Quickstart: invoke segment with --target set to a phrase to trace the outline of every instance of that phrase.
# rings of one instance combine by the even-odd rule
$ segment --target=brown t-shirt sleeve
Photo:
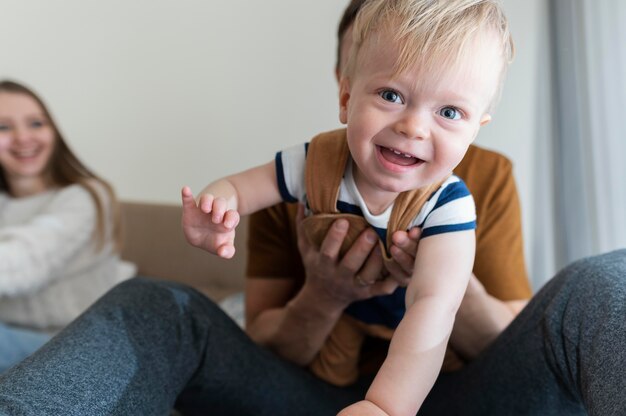
[[[455,171],[466,183],[475,200],[477,212],[477,224],[476,235],[477,241],[474,273],[491,295],[502,300],[528,299],[532,295],[525,264],[522,235],[521,214],[517,190],[512,172],[512,164],[507,158],[497,153],[471,145],[466,156]]]
[[[304,269],[298,249],[295,222],[298,204],[291,204],[281,203],[251,215],[249,221],[248,246],[248,257],[246,271],[246,277],[294,278],[300,282],[304,282]]]

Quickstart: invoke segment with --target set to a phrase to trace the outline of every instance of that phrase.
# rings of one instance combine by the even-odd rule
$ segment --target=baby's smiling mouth
[[[380,151],[383,158],[389,162],[392,163],[403,166],[410,166],[419,163],[424,161],[410,154],[404,153],[399,151],[395,149],[382,146],[378,146]]]

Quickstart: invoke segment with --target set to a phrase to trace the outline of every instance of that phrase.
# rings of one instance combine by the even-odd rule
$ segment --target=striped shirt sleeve
[[[471,230],[476,229],[476,211],[474,201],[465,183],[459,178],[453,175],[432,195],[423,208],[414,222],[414,225],[420,226],[422,230],[421,238],[439,234],[458,231]]]
[[[278,152],[275,157],[275,161],[278,187],[282,198],[284,202],[305,202],[305,167],[306,151],[309,143],[296,145]]]

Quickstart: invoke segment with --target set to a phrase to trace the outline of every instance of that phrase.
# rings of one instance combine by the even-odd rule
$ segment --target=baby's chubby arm
[[[247,215],[280,202],[281,198],[276,179],[276,170],[274,162],[269,163],[223,178],[208,184],[195,199],[189,187],[183,187],[182,192],[182,204],[183,208],[182,225],[185,236],[189,243],[224,258],[231,258],[235,253],[234,241],[235,235],[235,229],[239,222],[240,215]]]
[[[372,404],[380,410],[380,414],[399,415],[415,415],[432,387],[440,371],[446,347],[454,322],[454,317],[463,297],[472,270],[475,247],[475,231],[459,231],[431,236],[420,241],[417,253],[413,276],[407,289],[406,302],[407,310],[392,339],[387,357],[367,393],[365,401],[359,402],[343,410],[341,416],[368,414],[377,414],[372,411]]]

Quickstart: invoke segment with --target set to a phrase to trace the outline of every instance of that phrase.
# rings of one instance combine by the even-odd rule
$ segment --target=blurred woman
[[[25,358],[46,342],[50,335],[66,325],[115,284],[134,275],[135,266],[121,260],[118,253],[120,237],[119,216],[116,199],[111,186],[91,172],[71,151],[43,102],[35,93],[23,85],[10,81],[0,81],[0,373]]]

